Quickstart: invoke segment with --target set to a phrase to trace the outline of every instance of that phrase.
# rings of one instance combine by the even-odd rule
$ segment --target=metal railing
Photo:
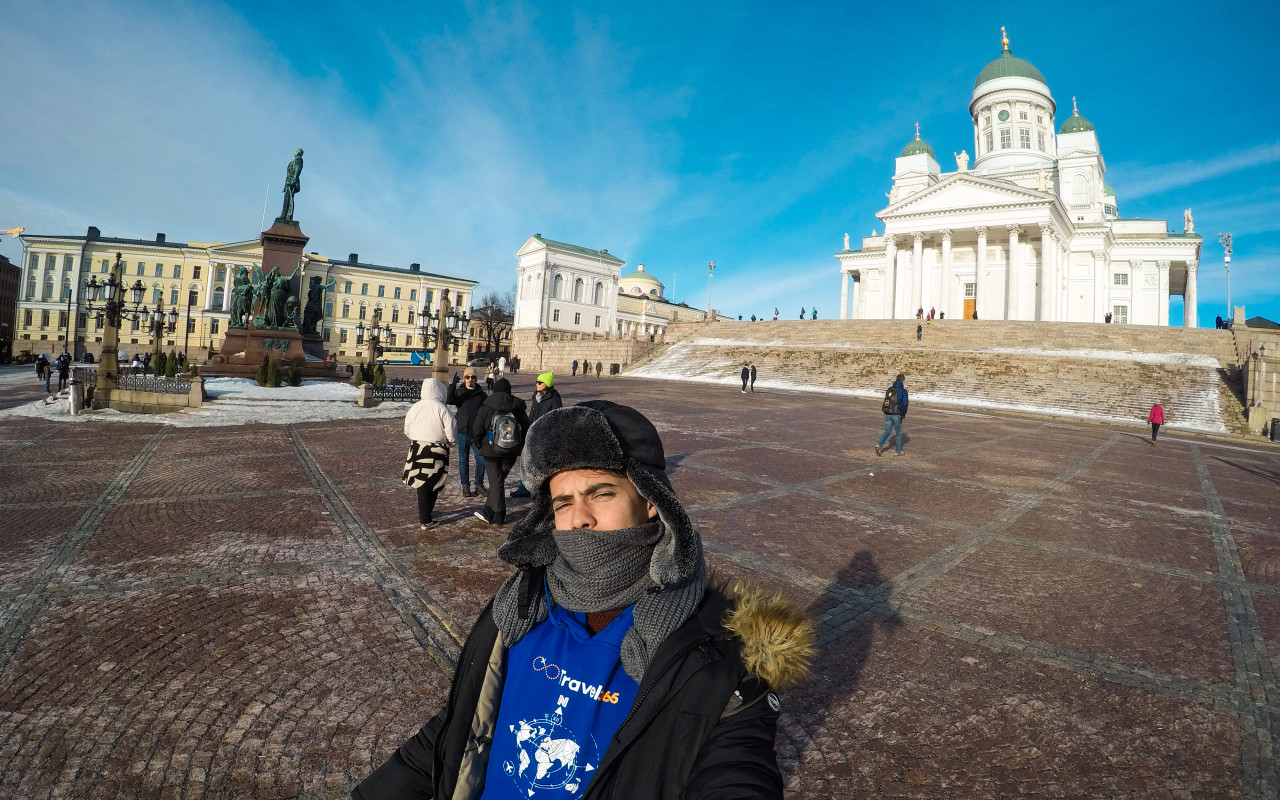
[[[382,388],[373,387],[373,401],[416,402],[421,399],[421,381],[396,379],[389,382]]]
[[[157,377],[152,375],[135,374],[122,374],[118,376],[116,389],[131,391],[140,391],[171,394],[188,394],[191,390],[191,380],[187,379]]]

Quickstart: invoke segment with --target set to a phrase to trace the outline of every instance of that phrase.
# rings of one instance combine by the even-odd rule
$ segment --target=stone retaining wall
[[[109,408],[128,413],[167,413],[187,408],[200,408],[204,398],[203,377],[196,377],[191,379],[191,390],[185,394],[113,389],[104,391],[95,390],[92,399],[92,407],[96,409]]]
[[[593,365],[598,362],[603,365],[603,374],[609,374],[611,364],[618,364],[623,372],[635,362],[642,360],[655,350],[663,347],[662,336],[653,342],[645,340],[597,337],[586,337],[571,339],[567,333],[564,338],[540,340],[535,330],[517,330],[513,336],[512,353],[521,357],[521,372],[532,374],[547,371],[569,374],[573,360],[580,362],[588,361]]]

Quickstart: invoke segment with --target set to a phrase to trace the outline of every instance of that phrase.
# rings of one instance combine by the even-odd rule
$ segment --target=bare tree
[[[495,290],[482,295],[480,306],[472,310],[472,320],[478,324],[478,334],[484,345],[485,352],[492,353],[504,350],[509,344],[511,327],[513,320],[514,294],[499,295]]]

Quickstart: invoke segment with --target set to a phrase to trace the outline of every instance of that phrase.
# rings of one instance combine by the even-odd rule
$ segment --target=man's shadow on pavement
[[[793,774],[804,751],[817,746],[812,739],[822,734],[831,714],[856,692],[865,664],[879,635],[892,638],[903,622],[890,604],[894,584],[883,576],[871,551],[861,550],[841,569],[823,592],[804,612],[818,627],[817,653],[808,679],[789,694],[796,701],[790,705],[791,724],[783,726],[791,742],[778,742],[784,777]]]

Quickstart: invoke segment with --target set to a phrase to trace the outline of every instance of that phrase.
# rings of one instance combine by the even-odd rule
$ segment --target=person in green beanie
[[[535,392],[531,400],[529,416],[530,424],[549,411],[563,407],[563,401],[558,391],[554,387],[554,374],[549,371],[538,375],[535,385]],[[511,492],[510,497],[515,498],[528,498],[532,494],[521,479],[516,489]]]

